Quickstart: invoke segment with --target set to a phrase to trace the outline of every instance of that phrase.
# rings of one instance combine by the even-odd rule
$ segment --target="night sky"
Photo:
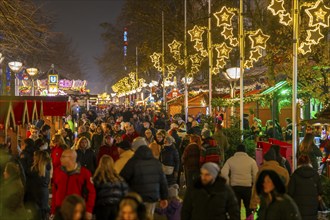
[[[99,69],[94,57],[100,56],[102,54],[104,45],[101,36],[102,30],[99,24],[105,22],[115,23],[116,19],[120,12],[124,0],[49,0],[43,1],[39,0],[38,2],[43,3],[45,8],[51,12],[51,14],[56,14],[55,27],[54,32],[62,32],[72,39],[73,43],[83,62],[86,70],[87,75],[86,78],[89,83],[87,87],[91,89],[91,93],[95,93],[104,92],[104,82],[100,82],[97,76],[99,75]]]

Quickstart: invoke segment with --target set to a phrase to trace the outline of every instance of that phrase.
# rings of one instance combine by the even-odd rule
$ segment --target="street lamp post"
[[[19,96],[18,87],[19,89],[19,80],[17,76],[16,78],[16,73],[18,73],[22,67],[23,66],[22,62],[16,61],[11,61],[13,62],[9,62],[8,65],[11,70],[15,75],[14,77],[15,77],[14,83],[15,81],[15,88],[13,93],[12,91],[12,95],[14,94],[15,96]]]
[[[245,59],[244,52],[245,54],[244,45],[244,28],[243,19],[244,7],[243,0],[240,0],[239,15],[239,42],[240,62],[240,130],[243,131],[244,129],[243,125],[244,119],[244,108],[243,104],[244,104],[243,100],[244,96],[243,97],[244,91],[243,79],[244,71],[244,65]],[[243,134],[241,138],[243,141]]]
[[[231,67],[233,68],[228,68],[224,73],[225,76],[230,83],[231,91],[230,90],[231,95],[230,95],[232,99],[235,97],[235,92],[236,82],[240,77],[240,68],[236,67]],[[232,106],[231,109],[231,116],[235,115],[234,114],[234,106]]]
[[[29,68],[25,70],[27,71],[26,72],[31,76],[32,82],[32,96],[35,96],[35,85],[34,78],[37,73],[38,73],[38,69],[36,68]]]

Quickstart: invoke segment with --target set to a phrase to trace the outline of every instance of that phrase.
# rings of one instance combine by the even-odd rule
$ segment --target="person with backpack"
[[[215,140],[211,137],[210,136],[210,132],[209,130],[205,130],[202,134],[202,141],[203,141],[200,153],[200,165],[201,167],[204,163],[211,162],[215,163],[219,165],[221,161],[220,149],[219,149]]]

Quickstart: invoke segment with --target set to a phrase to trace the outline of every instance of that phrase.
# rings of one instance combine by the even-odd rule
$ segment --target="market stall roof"
[[[279,82],[275,85],[267,89],[262,92],[261,91],[261,95],[269,94],[270,93],[275,92],[287,85],[288,85],[288,82],[286,81],[281,81]]]

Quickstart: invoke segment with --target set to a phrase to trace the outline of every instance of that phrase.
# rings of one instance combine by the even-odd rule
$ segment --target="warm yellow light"
[[[226,64],[225,60],[223,59],[217,59],[216,62],[216,67],[219,68],[224,68],[224,67]]]
[[[282,13],[278,16],[280,16],[280,23],[287,26],[291,24],[292,22],[292,18],[290,14],[291,13]]]
[[[259,48],[257,47],[264,49],[266,48],[266,43],[270,37],[271,36],[267,35],[263,34],[263,33],[261,29],[259,29],[253,34],[249,35],[249,39],[250,39],[252,43],[251,48]]]
[[[14,72],[18,72],[22,67],[23,63],[22,65],[22,62],[16,61],[11,61],[13,62],[9,62],[8,65],[10,69]]]
[[[235,14],[231,11],[225,6],[223,7],[222,7],[220,11],[215,13],[214,14],[217,20],[217,26],[232,26],[232,19]]]
[[[159,60],[161,56],[161,54],[159,53],[154,52],[150,57],[153,63],[158,62],[159,62]]]
[[[233,36],[233,28],[224,27],[223,31],[221,33],[222,36],[226,39],[232,38]]]
[[[202,58],[197,54],[195,54],[191,56],[190,59],[192,63],[192,65],[195,65],[200,66],[202,61]]]
[[[170,48],[170,52],[173,53],[178,52],[180,49],[182,44],[174,39],[172,42],[173,43],[168,44],[169,48]]]
[[[228,58],[229,56],[230,51],[231,53],[232,48],[227,46],[227,44],[226,43],[222,43],[222,44],[216,46],[215,48],[217,52],[217,58]]]
[[[285,12],[284,4],[284,0],[272,0],[270,4],[270,5],[266,8],[271,11],[273,15],[277,15],[281,13]]]
[[[38,72],[38,69],[36,68],[27,68],[26,71],[31,77],[35,76]]]
[[[321,41],[320,40],[324,38],[324,36],[321,32],[319,27],[314,28],[316,29],[311,30],[307,30],[307,36],[306,40],[311,43],[313,44],[317,44]]]
[[[253,67],[253,62],[250,60],[246,60],[244,66],[245,68],[249,68]]]
[[[238,38],[230,38],[230,45],[234,47],[236,47],[239,43],[240,42],[236,39]]]
[[[191,41],[202,41],[202,36],[204,32],[205,27],[201,27],[201,26],[196,25],[192,28],[194,29],[188,30],[188,32],[191,38]]]
[[[262,56],[262,54],[261,54],[259,49],[258,48],[252,51],[251,49],[250,54],[250,55],[249,59],[254,61],[258,61]]]
[[[201,50],[201,56],[203,57],[207,57],[208,55],[208,51],[207,50],[203,50],[202,52]]]
[[[330,8],[326,6],[323,0],[318,0],[313,7],[305,9],[305,11],[309,17],[309,26],[313,27],[318,26],[329,27],[330,23]]]
[[[200,41],[196,41],[194,47],[197,51],[202,51],[204,48],[203,43]]]

